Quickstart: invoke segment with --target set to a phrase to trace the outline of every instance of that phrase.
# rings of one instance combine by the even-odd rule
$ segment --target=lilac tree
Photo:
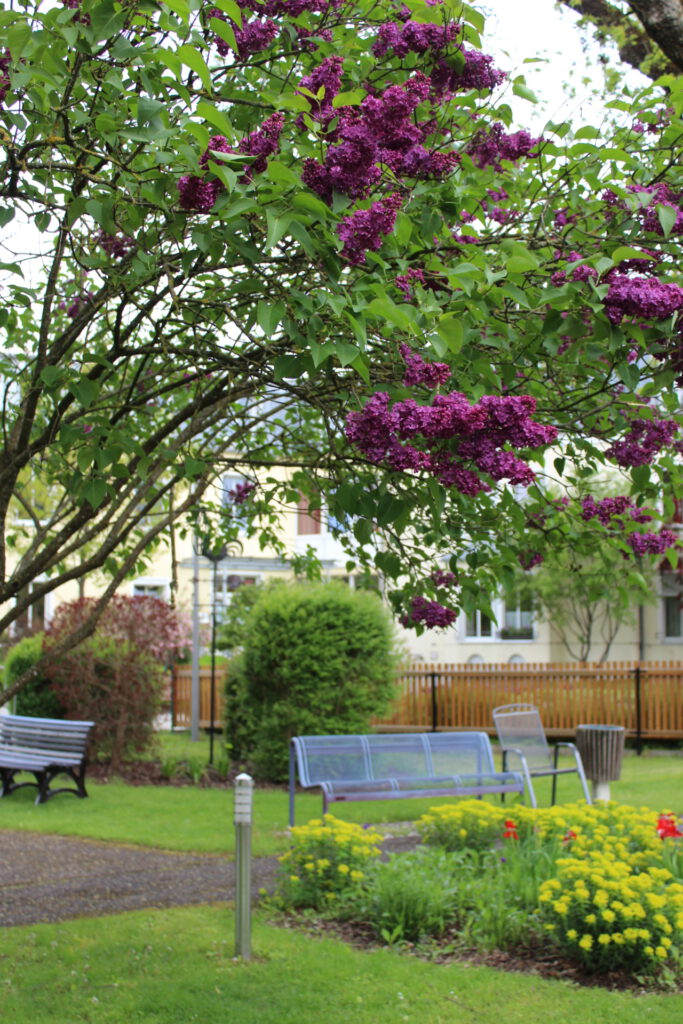
[[[597,551],[604,543],[678,555],[656,523],[623,516],[619,532],[583,515],[580,483],[606,463],[623,473],[625,498],[667,512],[680,489],[680,413],[676,390],[683,376],[680,262],[683,184],[679,165],[683,96],[679,82],[614,101],[616,128],[551,123],[534,135],[512,123],[509,92],[533,100],[522,78],[510,79],[481,48],[482,15],[456,0],[358,0],[172,0],[135,6],[115,0],[68,0],[64,8],[32,0],[0,15],[7,46],[0,65],[2,163],[0,221],[8,231],[0,327],[5,332],[0,477],[0,630],[58,582],[104,568],[111,585],[66,645],[88,633],[114,589],[174,522],[191,519],[215,474],[238,464],[252,477],[233,499],[265,543],[277,541],[277,507],[305,492],[343,525],[350,557],[389,579],[396,609],[417,627],[447,624],[459,609],[487,608],[488,596],[578,527]],[[217,511],[224,537],[238,528],[229,507]]]

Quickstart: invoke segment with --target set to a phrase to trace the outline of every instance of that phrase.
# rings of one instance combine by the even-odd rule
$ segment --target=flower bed
[[[417,822],[421,840],[416,850],[380,859],[380,834],[327,816],[292,830],[293,848],[281,858],[282,870],[277,899],[282,909],[311,908],[331,918],[369,928],[376,939],[392,944],[440,943],[482,952],[542,949],[553,952],[595,976],[619,973],[647,983],[680,984],[683,980],[683,832],[673,814],[609,803],[590,806],[580,803],[544,809],[515,806],[514,810],[482,801],[466,800],[432,809]]]

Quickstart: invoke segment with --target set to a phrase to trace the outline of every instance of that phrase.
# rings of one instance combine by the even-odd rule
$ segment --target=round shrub
[[[395,693],[395,676],[398,660],[393,623],[382,601],[372,593],[352,590],[340,583],[297,584],[266,589],[253,609],[247,625],[243,654],[245,715],[253,722],[253,729],[239,755],[247,758],[259,779],[282,782],[287,779],[289,742],[294,735],[368,733],[372,717],[385,712]]]
[[[15,710],[16,714],[29,717],[64,718],[64,709],[52,687],[50,680],[41,672],[37,677],[24,686],[16,697]],[[5,660],[3,675],[3,688],[8,688],[43,656],[43,633],[25,637],[9,650]]]

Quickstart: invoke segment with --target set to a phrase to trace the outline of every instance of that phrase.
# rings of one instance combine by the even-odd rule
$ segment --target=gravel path
[[[235,865],[220,856],[167,852],[81,839],[14,831],[1,831],[0,836],[0,925],[7,926],[59,921],[82,916],[98,916],[149,907],[164,907],[226,901],[234,898]],[[252,890],[254,897],[260,888],[272,889],[277,872],[277,860],[273,858],[255,858],[252,863]]]
[[[84,839],[17,831],[4,831],[0,832],[0,927],[59,921],[85,916],[91,917],[150,907],[159,908],[234,900],[235,864],[220,856],[167,852]],[[272,891],[278,871],[277,858],[253,858],[252,865],[252,895],[256,897],[260,888]],[[412,834],[388,837],[383,844],[384,853],[411,848],[416,840]]]

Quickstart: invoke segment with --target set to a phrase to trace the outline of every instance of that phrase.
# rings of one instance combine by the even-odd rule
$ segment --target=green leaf
[[[649,258],[645,252],[628,246],[620,246],[611,253],[611,259],[613,263],[617,264],[625,260],[636,259],[642,259],[644,260]]]
[[[338,109],[342,107],[360,105],[367,94],[363,89],[341,92],[333,98],[332,105],[334,109]]]
[[[184,461],[184,470],[186,478],[195,478],[201,476],[205,471],[206,473],[207,466],[206,462],[187,456]]]
[[[99,392],[97,384],[86,377],[81,377],[81,379],[71,384],[69,389],[76,399],[84,408],[88,408],[96,398]]]
[[[213,92],[213,85],[210,72],[205,60],[201,53],[194,47],[189,44],[182,44],[176,52],[182,63],[197,74],[208,92]]]
[[[239,52],[234,31],[231,25],[220,19],[216,18],[212,18],[209,23],[211,30],[215,32],[229,47],[235,53]]]
[[[385,320],[404,330],[408,330],[412,328],[412,323],[408,316],[388,297],[373,299],[366,308],[366,313],[376,318]]]
[[[449,350],[452,354],[456,354],[461,350],[464,340],[464,333],[461,316],[449,313],[441,316],[437,328],[437,332],[447,345]]]
[[[97,509],[102,503],[107,492],[107,485],[104,479],[97,478],[87,481],[83,489],[83,496],[89,503],[93,509]]]
[[[55,366],[45,366],[40,373],[40,378],[47,388],[52,388],[59,384],[62,377],[62,368]]]
[[[270,180],[277,184],[300,186],[301,182],[300,177],[286,165],[279,161],[273,160],[269,160],[265,173]]]
[[[535,93],[527,86],[523,80],[516,80],[513,84],[513,94],[514,94],[534,104],[538,102],[538,99]]]
[[[354,345],[344,342],[337,342],[334,348],[335,353],[342,367],[353,365],[360,354],[359,349]]]
[[[278,218],[274,214],[269,207],[266,212],[266,218],[268,227],[265,247],[268,252],[275,247],[285,234],[292,218],[287,214]]]
[[[214,0],[213,5],[228,15],[238,26],[240,29],[242,26],[242,12],[235,0]]]
[[[231,122],[224,113],[211,104],[203,100],[197,106],[197,114],[202,117],[210,124],[217,128],[219,132],[231,140],[234,134]]]
[[[184,0],[163,0],[163,3],[180,18],[183,22],[187,24],[189,20],[190,10],[189,4]]]
[[[665,238],[668,238],[672,229],[676,222],[678,211],[676,207],[661,205],[657,205],[657,216]]]

